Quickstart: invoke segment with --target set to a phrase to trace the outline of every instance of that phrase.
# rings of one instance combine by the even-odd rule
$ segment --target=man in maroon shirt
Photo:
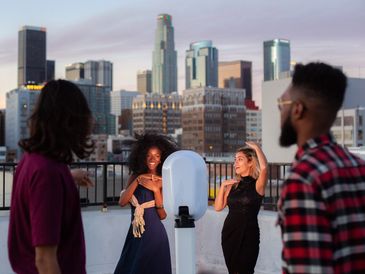
[[[93,146],[88,137],[91,131],[92,115],[85,98],[77,86],[67,81],[59,80],[47,83],[41,92],[34,111],[30,118],[30,137],[19,142],[25,153],[17,168],[14,178],[11,202],[8,245],[10,262],[14,271],[19,274],[26,273],[56,273],[79,274],[85,273],[85,247],[78,192],[67,164],[72,162],[74,155],[83,158],[90,154]]]
[[[365,161],[348,152],[348,150],[337,144],[331,133],[330,129],[343,102],[347,82],[346,77],[341,71],[323,63],[312,63],[305,65],[296,65],[294,73],[292,83],[278,100],[278,104],[281,115],[281,129],[280,144],[286,147],[297,143],[298,149],[290,173],[283,185],[278,205],[279,213],[279,222],[282,228],[283,246],[282,256],[284,273],[316,273],[320,274],[343,273],[365,273]]]

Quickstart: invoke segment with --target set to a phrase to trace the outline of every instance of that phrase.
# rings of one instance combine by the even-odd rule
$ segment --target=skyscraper
[[[157,28],[155,32],[155,43],[153,52],[152,71],[152,89],[153,93],[168,94],[172,92],[177,91],[177,52],[175,51],[174,40],[174,29],[172,25],[172,17],[167,14],[160,14],[157,18]]]
[[[24,26],[19,30],[18,37],[18,86],[21,86],[29,82],[33,82],[37,84],[42,83],[46,81],[46,71],[47,67],[46,60],[46,29],[42,27]]]
[[[246,109],[243,103],[245,96],[245,90],[241,89],[203,87],[184,90],[182,97],[182,105],[181,124],[183,133],[182,138],[182,148],[195,151],[206,156],[223,156],[227,153],[230,155],[238,148],[244,145],[246,133],[245,120],[245,113]]]
[[[0,109],[0,146],[5,146],[5,120],[6,110],[4,109]]]
[[[122,132],[128,135],[132,135],[132,103],[134,98],[142,93],[138,91],[117,90],[110,93],[111,101],[111,112],[116,118],[116,124],[117,134]]]
[[[219,79],[218,83],[220,88],[234,88],[245,89],[246,93],[246,99],[252,99],[252,62],[248,61],[236,60],[238,61],[220,62],[219,63],[218,71]]]
[[[54,80],[55,78],[55,61],[53,60],[47,60],[46,62],[47,66],[46,73],[46,80],[47,82],[51,80]]]
[[[141,71],[138,71],[137,74],[137,89],[139,92],[146,93],[151,93],[152,91],[152,74],[151,70],[145,70]]]
[[[90,79],[80,79],[82,80],[73,81],[73,83],[77,85],[83,93],[87,101],[94,118],[93,134],[115,134],[115,116],[111,114],[111,99],[110,95],[111,91],[109,87],[98,85],[93,84]]]
[[[28,89],[24,86],[21,87],[10,91],[6,95],[6,105],[5,128],[6,129],[5,136],[5,143],[7,148],[16,151],[16,156],[19,160],[22,153],[22,149],[18,145],[18,140],[29,137],[29,133],[28,120],[36,104],[40,91]]]
[[[279,79],[281,73],[290,71],[290,58],[291,60],[290,51],[290,41],[283,39],[273,39],[275,40],[264,41],[263,45],[264,47],[264,81],[268,81],[275,80]]]
[[[186,89],[198,87],[218,87],[218,50],[212,46],[212,41],[208,40],[203,41],[195,42],[190,44],[190,49],[186,51],[186,58],[185,62],[186,68]]]
[[[93,84],[98,85],[109,88],[111,91],[113,87],[112,83],[113,81],[113,65],[110,61],[100,60],[98,61],[88,61],[84,63],[84,78],[92,81]]]
[[[84,63],[72,63],[74,64],[67,65],[65,71],[66,69],[66,71],[65,75],[67,80],[74,81],[81,80],[79,79],[84,79]]]

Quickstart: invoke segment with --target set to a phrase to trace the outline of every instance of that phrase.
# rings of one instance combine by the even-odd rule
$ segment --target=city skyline
[[[167,13],[172,16],[175,33],[175,45],[178,55],[178,91],[185,89],[185,51],[191,42],[203,40],[212,40],[219,53],[219,61],[247,60],[253,62],[253,98],[260,103],[261,82],[263,78],[263,41],[278,38],[290,39],[292,61],[305,62],[320,60],[338,66],[342,66],[348,76],[365,78],[365,40],[363,27],[365,23],[365,2],[360,0],[351,1],[351,5],[341,0],[324,0],[305,4],[288,0],[266,1],[213,0],[207,5],[190,0],[178,4],[161,0],[151,1],[108,1],[108,5],[96,0],[87,1],[87,8],[84,3],[65,1],[57,5],[57,14],[51,4],[43,0],[28,1],[20,0],[4,3],[4,14],[0,19],[0,23],[3,27],[0,34],[0,108],[5,108],[5,93],[17,87],[17,33],[23,25],[39,26],[47,28],[47,59],[56,60],[56,78],[65,78],[65,66],[72,63],[103,59],[113,62],[114,72],[114,89],[136,90],[136,80],[137,70],[152,69],[152,54],[154,42],[154,33],[158,14]]]

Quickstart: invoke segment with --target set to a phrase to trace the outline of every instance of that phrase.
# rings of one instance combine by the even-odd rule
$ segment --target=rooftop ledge
[[[82,211],[82,215],[85,234],[86,248],[87,273],[92,274],[109,274],[113,273],[121,252],[130,223],[130,208],[109,207],[107,212],[101,212],[99,208],[87,209]],[[216,213],[212,207],[208,207],[208,210],[202,218],[196,222],[196,251],[197,273],[223,274],[227,274],[221,247],[221,231],[223,223],[228,211],[227,209]],[[281,249],[282,245],[280,235],[280,228],[275,225],[277,214],[276,212],[261,210],[259,214],[260,238],[260,251],[255,270],[255,274],[272,274],[281,273]],[[11,269],[8,259],[7,248],[7,241],[9,217],[9,212],[0,212],[0,273],[5,274],[14,273]],[[170,217],[163,221],[169,238],[173,269],[175,270],[174,220]]]

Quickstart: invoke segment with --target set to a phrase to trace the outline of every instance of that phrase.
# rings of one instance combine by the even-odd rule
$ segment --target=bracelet
[[[164,208],[163,204],[161,205],[157,206],[159,205],[155,205],[155,208],[158,209],[163,209]]]

